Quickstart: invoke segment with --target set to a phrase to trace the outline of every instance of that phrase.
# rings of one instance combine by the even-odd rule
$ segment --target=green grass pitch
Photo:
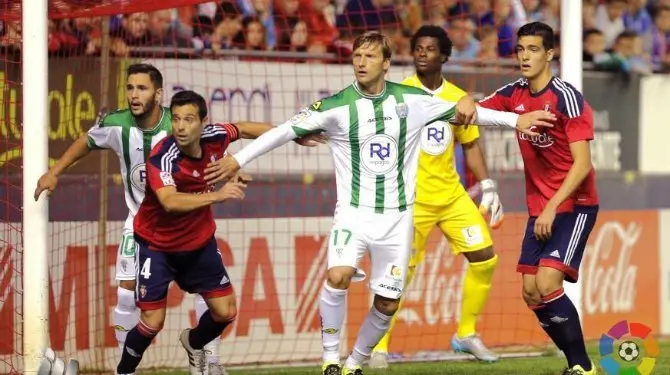
[[[517,374],[522,375],[559,375],[565,366],[565,359],[558,356],[540,356],[542,357],[504,359],[492,364],[479,363],[474,361],[453,361],[414,363],[392,364],[388,370],[372,370],[364,367],[364,375],[410,374],[417,375],[509,375]],[[313,366],[309,367],[279,368],[232,370],[228,370],[230,375],[277,375],[281,374],[292,375],[320,375],[320,368]],[[660,355],[656,360],[656,364],[652,374],[670,374],[670,340],[659,340]],[[597,343],[589,344],[589,350],[592,360],[597,363],[599,359]],[[184,375],[188,372],[141,372],[145,374],[157,374]],[[598,374],[608,375],[601,369],[598,365]]]

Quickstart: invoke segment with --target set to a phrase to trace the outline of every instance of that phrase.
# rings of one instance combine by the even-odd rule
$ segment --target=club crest
[[[396,105],[395,109],[397,114],[399,118],[403,119],[407,118],[408,114],[408,108],[407,104],[404,103],[400,103]]]

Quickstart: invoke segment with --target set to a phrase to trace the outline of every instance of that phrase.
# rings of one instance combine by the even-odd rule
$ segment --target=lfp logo
[[[607,333],[602,335],[599,344],[599,350],[601,358],[600,363],[605,372],[610,375],[646,375],[651,374],[655,365],[656,358],[659,354],[660,350],[657,342],[651,334],[651,329],[645,325],[640,323],[630,322],[624,320],[611,327]]]

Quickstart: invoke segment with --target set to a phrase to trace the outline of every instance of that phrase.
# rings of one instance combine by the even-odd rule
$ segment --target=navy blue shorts
[[[136,290],[137,306],[143,310],[150,310],[162,308],[166,306],[168,290],[171,282],[175,281],[182,290],[189,293],[197,293],[206,298],[220,297],[232,294],[232,287],[229,276],[223,262],[214,237],[202,248],[196,251],[174,252],[163,252],[150,249],[146,242],[136,236],[136,241],[138,245],[136,269]]]
[[[545,242],[535,239],[534,228],[536,217],[530,217],[527,224],[517,268],[517,272],[525,274],[536,274],[539,266],[550,267],[562,271],[566,276],[566,281],[573,282],[578,280],[578,273],[588,238],[595,224],[599,206],[575,206],[573,212],[557,214],[553,223],[551,237]]]

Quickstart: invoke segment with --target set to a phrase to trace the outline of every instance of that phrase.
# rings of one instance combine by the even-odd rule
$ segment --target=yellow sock
[[[391,321],[389,329],[373,350],[373,352],[379,352],[388,353],[389,343],[392,331],[396,323],[398,318],[397,311]],[[410,284],[413,278],[415,273],[416,267],[409,267],[408,270],[405,288]],[[404,298],[401,298],[399,303],[398,312],[402,309],[404,302]]]
[[[498,257],[496,254],[494,257],[482,262],[470,263],[464,279],[463,298],[460,321],[457,330],[458,337],[465,337],[476,333],[476,322],[488,299],[491,285],[492,278],[498,262]]]

